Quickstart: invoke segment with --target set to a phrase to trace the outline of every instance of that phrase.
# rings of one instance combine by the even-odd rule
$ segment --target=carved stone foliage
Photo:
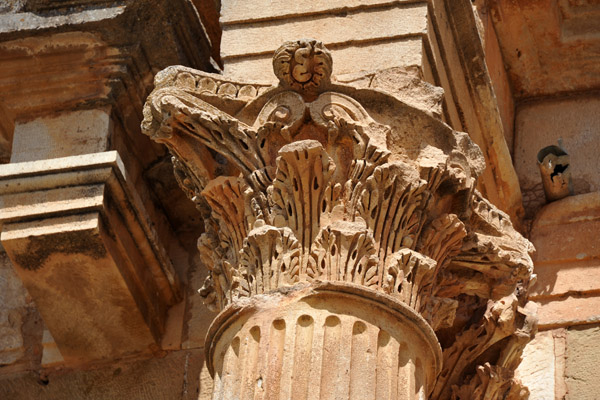
[[[176,175],[182,187],[206,218],[204,231],[197,244],[211,274],[201,292],[210,308],[219,310],[239,299],[297,284],[323,281],[351,283],[390,296],[421,314],[437,334],[444,352],[444,363],[432,399],[507,398],[526,398],[526,392],[511,378],[522,349],[536,329],[534,313],[525,306],[525,296],[532,277],[531,244],[514,230],[507,216],[481,197],[474,186],[485,165],[480,149],[463,133],[456,132],[432,115],[416,109],[383,92],[334,84],[331,79],[332,57],[325,47],[315,40],[303,40],[285,43],[275,54],[273,64],[280,83],[277,87],[229,82],[223,77],[174,66],[160,73],[144,111],[143,131],[168,147],[174,156]]]

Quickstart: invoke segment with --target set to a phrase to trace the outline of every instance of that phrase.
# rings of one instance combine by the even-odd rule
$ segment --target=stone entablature
[[[137,353],[150,353],[157,350],[166,329],[169,308],[181,300],[181,283],[169,257],[159,240],[141,199],[132,187],[131,180],[116,150],[85,155],[0,165],[0,206],[1,242],[23,284],[33,299],[66,362],[75,365],[93,360],[113,359]]]
[[[283,378],[268,371],[284,368],[296,354],[304,358],[305,372],[290,376],[290,387],[277,389],[282,396],[290,389],[291,398],[308,396],[305,386],[297,382],[318,363],[317,377],[336,363],[323,357],[333,348],[314,347],[327,333],[314,330],[338,315],[352,315],[354,328],[371,335],[360,351],[370,353],[378,346],[378,335],[402,336],[393,325],[394,313],[362,313],[361,308],[373,300],[380,308],[399,309],[412,321],[408,329],[430,338],[435,331],[443,352],[434,344],[428,357],[425,344],[411,343],[417,353],[400,352],[415,367],[403,384],[416,389],[401,398],[524,399],[528,391],[512,378],[523,347],[535,330],[535,316],[524,300],[532,277],[531,244],[514,230],[507,215],[496,209],[475,190],[476,180],[486,166],[481,152],[465,133],[456,132],[430,114],[412,107],[381,91],[331,83],[332,59],[326,48],[314,39],[286,43],[274,54],[273,65],[280,84],[275,87],[229,81],[223,77],[174,66],[156,75],[155,88],[145,107],[144,132],[170,149],[178,181],[205,218],[205,230],[198,247],[211,274],[201,292],[209,306],[222,311],[210,331],[206,353],[215,378],[215,399],[258,391],[274,395],[273,386]],[[285,355],[277,366],[260,373],[274,340],[270,335],[280,327],[291,328],[280,333]],[[378,398],[382,387],[375,385],[365,393],[344,395],[340,398]],[[373,368],[365,361],[358,375],[373,376]],[[306,308],[307,298],[318,298],[321,305]],[[343,308],[349,290],[354,296]],[[298,316],[289,314],[299,307]]]

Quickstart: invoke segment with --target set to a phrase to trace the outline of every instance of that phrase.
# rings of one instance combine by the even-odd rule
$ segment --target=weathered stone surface
[[[530,218],[545,202],[541,188],[541,179],[536,159],[537,152],[548,145],[556,145],[560,139],[565,150],[569,153],[571,174],[575,195],[600,190],[600,178],[598,174],[597,156],[600,152],[600,140],[595,129],[600,123],[600,99],[596,96],[577,96],[569,98],[553,100],[542,100],[525,103],[517,107],[515,126],[515,168],[525,195],[529,197],[527,205]]]
[[[329,284],[313,287],[295,288],[268,296],[260,295],[229,309],[219,316],[207,338],[207,363],[215,375],[213,399],[257,398],[370,399],[401,398],[414,399],[425,398],[427,391],[432,385],[440,363],[437,339],[424,320],[415,318],[415,313],[407,307],[394,302],[369,301],[369,292],[355,287]]]
[[[423,56],[422,51],[422,38],[401,38],[388,42],[377,42],[365,47],[344,46],[331,48],[336,60],[334,64],[334,74],[347,74],[359,71],[372,71],[376,69],[389,68],[400,66],[408,67],[421,65]],[[240,80],[256,80],[254,81],[277,83],[272,75],[265,74],[272,69],[271,53],[266,55],[247,58],[236,58],[225,61],[225,71],[228,77]],[[377,64],[372,63],[376,58]]]
[[[50,332],[46,329],[44,329],[42,338],[43,354],[42,352],[41,366],[45,368],[52,367],[59,365],[64,363],[64,359],[58,348],[56,343]]]
[[[600,287],[600,263],[597,259],[586,260],[573,262],[545,263],[539,263],[535,265],[535,272],[537,276],[536,282],[532,288],[529,297],[535,299],[568,295],[572,293],[584,293],[597,291]]]
[[[187,0],[164,1],[160,0],[134,0],[117,4],[103,0],[75,0],[71,1],[35,2],[28,1],[6,10],[0,16],[0,116],[9,120],[0,122],[0,159],[7,160],[11,149],[12,129],[15,121],[21,123],[50,114],[86,109],[109,108],[115,117],[117,137],[129,136],[128,140],[139,144],[139,124],[142,117],[143,101],[152,89],[152,76],[159,70],[173,64],[183,64],[210,71],[218,69],[211,57],[211,45],[193,4]]]
[[[565,378],[568,391],[565,398],[568,400],[590,400],[597,399],[600,388],[600,371],[597,366],[600,355],[600,348],[598,344],[600,340],[600,327],[596,325],[588,327],[577,327],[571,328],[567,331],[566,350],[567,348],[566,359]]]
[[[523,398],[527,392],[513,377],[522,349],[536,328],[534,310],[524,302],[531,273],[530,244],[512,228],[507,215],[497,210],[474,189],[485,163],[480,151],[465,134],[458,133],[432,116],[380,91],[341,85],[331,81],[332,57],[323,44],[309,39],[286,43],[275,52],[272,64],[280,85],[269,88],[174,66],[157,75],[156,88],[146,104],[143,130],[157,142],[166,144],[175,156],[175,172],[181,186],[205,216],[205,232],[198,241],[202,260],[212,270],[201,293],[210,307],[221,311],[209,334],[208,367],[217,377],[213,398],[235,398],[236,394],[262,391],[287,397],[307,396],[305,372],[309,365],[327,365],[318,358],[336,348],[335,340],[321,352],[311,344],[315,332],[308,321],[324,320],[330,315],[306,310],[284,323],[291,326],[298,324],[294,353],[317,360],[291,376],[291,388],[277,385],[280,377],[262,373],[258,355],[267,353],[274,340],[261,341],[285,307],[278,305],[263,314],[253,301],[273,299],[274,291],[282,292],[281,304],[292,302],[292,291],[326,286],[331,303],[348,291],[357,290],[365,299],[397,309],[407,309],[413,325],[423,317],[429,324],[420,331],[436,330],[443,338],[444,368],[435,385],[429,377],[415,396],[443,399],[475,393],[475,398]],[[408,358],[417,366],[415,376],[397,387],[409,388],[420,373],[436,375],[433,363],[415,354]],[[374,325],[373,331],[387,331],[384,320],[374,322],[363,314],[353,315],[364,326]],[[356,376],[367,376],[372,370],[365,361]],[[353,312],[348,310],[331,314],[346,315]],[[292,373],[290,368],[281,367],[282,373]],[[317,377],[330,369],[323,366]],[[369,349],[358,346],[361,355]],[[481,317],[473,322],[473,312]]]
[[[550,400],[555,399],[555,378],[556,372],[554,336],[552,331],[538,332],[535,337],[525,348],[523,352],[522,361],[516,371],[517,377],[526,385],[530,392],[529,400]]]
[[[13,271],[6,253],[2,249],[0,252],[0,303],[2,306],[0,309],[0,365],[5,364],[11,364],[23,357],[25,353],[22,328],[28,305],[27,298],[27,294],[20,280]]]
[[[440,88],[432,85],[422,80],[420,70],[416,67],[410,68],[395,67],[372,72],[368,72],[349,74],[340,76],[336,76],[336,81],[342,83],[354,86],[358,88],[370,88],[382,90],[395,96],[407,104],[418,108],[424,111],[432,113],[441,118],[442,112],[442,106],[444,91]]]
[[[553,329],[559,327],[565,327],[577,325],[592,324],[600,322],[600,298],[595,294],[584,294],[582,295],[572,294],[568,297],[563,296],[555,298],[539,299],[535,301],[540,305],[538,309],[539,327],[542,329]]]
[[[24,356],[24,348],[22,328],[23,322],[23,311],[16,309],[1,309],[0,312],[0,364],[11,364]]]
[[[538,214],[531,228],[531,239],[537,250],[534,260],[538,266],[542,264],[542,268],[554,268],[551,264],[559,263],[570,266],[570,268],[584,268],[588,266],[594,266],[600,254],[600,240],[597,233],[600,228],[600,191],[576,196],[572,196],[547,204]],[[586,282],[581,282],[582,286],[573,291],[584,292],[583,287],[594,282],[589,280]]]
[[[600,228],[600,218],[593,220],[584,220],[569,224],[560,223],[553,226],[537,227],[534,225],[531,237],[536,246],[537,251],[536,262],[561,262],[583,260],[588,260],[593,258],[597,258],[600,254],[600,238],[596,235]],[[595,217],[590,216],[590,219]]]
[[[345,46],[351,40],[371,41],[384,38],[391,39],[412,36],[417,37],[422,35],[426,32],[427,24],[427,3],[411,3],[411,4],[367,10],[351,11],[342,16],[334,15],[314,16],[308,19],[301,19],[282,24],[270,21],[262,22],[255,22],[251,25],[224,26],[222,45],[223,50],[222,55],[225,62],[232,57],[249,56],[261,54],[271,54],[283,42],[288,41],[308,33],[320,39],[329,47],[334,48],[337,43]]]
[[[383,1],[353,2],[341,4],[321,1],[309,4],[294,4],[277,1],[263,7],[264,0],[242,2],[234,1],[223,1],[221,13],[223,28],[222,48],[225,72],[228,76],[243,80],[271,81],[271,54],[283,41],[302,37],[313,37],[323,41],[335,55],[334,74],[336,75],[403,66],[422,67],[425,55],[422,38],[427,28],[427,8],[425,2],[397,2],[391,3]],[[255,9],[253,13],[241,14],[242,10],[250,8]]]
[[[515,101],[499,43],[491,13],[484,1],[475,1],[476,12],[476,16],[481,25],[481,29],[479,29],[485,55],[485,61],[495,95],[497,105],[502,121],[507,146],[512,157],[514,148],[514,133]]]
[[[485,1],[492,18],[515,97],[526,98],[555,95],[564,92],[580,92],[586,90],[600,88],[599,62],[600,58],[600,19],[597,2],[593,0],[568,0],[506,1],[491,0]]]
[[[205,307],[202,297],[198,295],[197,291],[203,284],[209,274],[209,270],[205,268],[201,261],[198,253],[193,255],[192,266],[189,271],[189,278],[187,287],[186,306],[186,313],[184,321],[184,326],[181,346],[183,349],[204,348],[205,337],[209,327],[216,314]]]
[[[16,123],[14,132],[11,157],[11,162],[15,163],[102,152],[108,150],[109,142],[112,132],[112,122],[106,110],[87,110],[67,113],[56,116],[39,118],[25,123]]]
[[[309,2],[290,2],[283,0],[221,0],[221,20],[224,25],[254,21],[259,20],[279,19],[300,16],[307,16],[324,13],[333,14],[342,14],[350,10],[380,6],[387,6],[390,2],[386,0],[328,0],[316,0]],[[404,3],[415,3],[415,0],[399,0],[394,2],[399,4]]]
[[[65,360],[72,362],[114,357],[132,352],[146,351],[164,334],[167,309],[179,300],[178,278],[163,248],[159,246],[141,202],[127,184],[126,173],[116,151],[90,155],[5,165],[0,168],[0,203],[3,226],[1,240],[18,274],[36,303]]]
[[[102,400],[111,399],[160,400],[197,400],[201,389],[199,378],[204,359],[202,350],[189,350],[170,353],[163,358],[115,362],[107,366],[99,366],[94,369],[62,370],[47,370],[40,376],[37,372],[0,376],[0,398],[15,400],[43,399],[52,400],[79,399]]]
[[[446,100],[447,121],[454,129],[468,132],[473,141],[481,148],[489,168],[484,171],[479,181],[483,195],[495,205],[508,214],[520,231],[520,221],[523,216],[522,199],[518,179],[512,164],[511,153],[507,144],[506,129],[503,123],[501,110],[498,109],[497,97],[486,63],[486,56],[472,2],[465,0],[457,0],[449,2],[444,0],[433,0],[430,5],[428,32],[436,34],[427,34],[427,43],[431,50],[430,63],[431,73],[434,78],[433,83],[444,88]],[[512,126],[512,120],[507,123]]]

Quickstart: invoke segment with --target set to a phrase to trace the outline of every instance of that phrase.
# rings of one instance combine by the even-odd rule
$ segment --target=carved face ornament
[[[311,39],[309,40],[291,41],[283,44],[275,53],[273,60],[273,67],[275,74],[279,79],[283,86],[302,93],[313,95],[321,88],[329,84],[332,70],[332,58],[330,53],[321,42]]]

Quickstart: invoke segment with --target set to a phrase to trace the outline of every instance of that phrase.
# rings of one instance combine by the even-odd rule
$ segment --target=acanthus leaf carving
[[[301,283],[314,286],[323,281],[349,283],[406,305],[421,315],[438,334],[444,350],[444,364],[430,399],[518,397],[523,391],[510,374],[516,367],[522,348],[535,331],[535,317],[525,305],[525,294],[532,280],[531,244],[515,231],[507,216],[487,201],[474,189],[485,164],[482,153],[466,134],[455,131],[431,115],[407,106],[391,95],[373,89],[360,90],[331,81],[332,56],[319,41],[308,39],[285,43],[276,53],[272,63],[280,84],[274,87],[233,81],[177,66],[158,76],[156,88],[144,108],[144,132],[171,150],[178,182],[204,215],[206,228],[198,243],[201,259],[211,273],[200,293],[211,307],[221,310],[239,300]]]
[[[289,226],[300,242],[304,252],[308,252],[319,231],[321,214],[326,208],[326,200],[325,195],[327,188],[331,184],[330,180],[336,165],[330,159],[320,143],[314,140],[305,140],[283,146],[280,150],[277,160],[277,170],[275,180],[269,190],[269,196],[273,204],[273,220],[276,226]]]
[[[530,391],[514,378],[514,371],[486,363],[477,367],[476,371],[476,375],[472,377],[468,384],[459,387],[454,385],[452,388],[452,400],[528,400]]]
[[[255,225],[254,229],[249,232],[240,255],[240,271],[238,277],[239,286],[236,294],[241,297],[257,294],[267,293],[282,286],[292,285],[299,281],[301,246],[289,228],[277,228],[265,224],[259,220]]]
[[[319,280],[350,282],[376,289],[379,283],[377,272],[377,257],[373,239],[363,222],[336,221],[319,232],[311,251],[311,258],[308,270],[308,277],[313,280]]]

